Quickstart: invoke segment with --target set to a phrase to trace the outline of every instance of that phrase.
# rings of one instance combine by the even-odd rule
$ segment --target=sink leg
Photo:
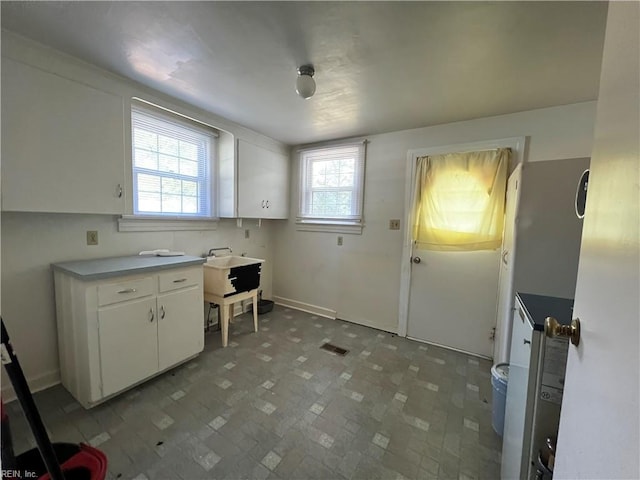
[[[228,343],[228,334],[229,312],[228,314],[229,309],[229,305],[221,305],[220,308],[222,308],[221,318],[222,322],[221,335],[222,333],[222,347],[226,347]]]
[[[252,296],[253,311],[254,331],[258,333],[258,305],[257,294],[254,294],[253,298]]]

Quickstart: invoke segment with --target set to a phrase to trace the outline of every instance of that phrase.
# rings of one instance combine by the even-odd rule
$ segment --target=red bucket
[[[103,452],[86,444],[58,443],[53,443],[53,448],[66,480],[104,480],[107,472],[107,459]],[[28,476],[40,480],[50,480],[50,476],[37,448],[35,448],[16,456],[17,471],[22,473],[21,478],[28,478],[24,475],[28,472]]]

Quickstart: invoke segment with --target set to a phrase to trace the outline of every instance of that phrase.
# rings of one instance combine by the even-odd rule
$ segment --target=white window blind
[[[300,152],[301,169],[299,220],[322,223],[341,222],[357,224],[362,222],[362,217],[365,162],[365,142],[350,144],[344,144],[319,148],[307,149]]]
[[[132,108],[132,150],[134,215],[152,215],[174,217],[213,217],[212,186],[211,174],[213,161],[214,144],[216,132],[183,119],[179,116],[140,105],[134,104]]]

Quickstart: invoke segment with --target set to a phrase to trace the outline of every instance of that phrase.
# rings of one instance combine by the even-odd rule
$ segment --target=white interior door
[[[509,147],[512,152],[511,163],[517,165],[523,162],[526,143],[525,136],[500,139],[408,151],[405,205],[407,224],[402,258],[420,258],[420,263],[403,262],[402,269],[398,334],[489,358],[493,356],[493,330],[496,324],[497,297],[501,251],[449,252],[415,250],[411,237],[412,216],[416,161],[420,156],[459,152],[466,152]]]
[[[421,262],[412,264],[407,336],[424,341],[491,358],[493,350],[492,330],[495,324],[496,300],[497,294],[500,251],[446,252],[419,250],[415,249],[413,255],[414,263],[419,258]]]
[[[640,129],[640,51],[638,40],[640,28],[640,4],[636,2],[610,2],[609,6],[592,157],[573,315],[581,319],[582,337],[579,347],[569,346],[566,380],[562,405],[554,479],[596,478],[639,479],[640,475],[639,365],[640,311],[638,296],[640,289],[640,197],[638,187],[640,172],[638,133]]]
[[[511,319],[514,306],[514,297],[515,293],[513,288],[514,276],[514,265],[516,238],[516,214],[519,203],[519,188],[522,172],[522,166],[520,163],[509,177],[506,198],[505,223],[500,264],[497,305],[495,338],[493,350],[494,363],[508,362],[510,349],[511,327]]]

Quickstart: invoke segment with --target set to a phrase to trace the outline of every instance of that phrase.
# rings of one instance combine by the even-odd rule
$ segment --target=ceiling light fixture
[[[315,93],[316,85],[313,76],[315,72],[313,65],[303,65],[298,68],[298,76],[296,82],[296,91],[301,98],[306,99],[311,97]]]

